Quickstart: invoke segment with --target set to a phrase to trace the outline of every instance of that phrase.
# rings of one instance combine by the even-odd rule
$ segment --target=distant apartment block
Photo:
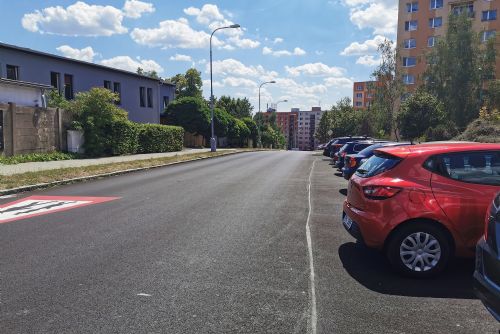
[[[353,104],[354,110],[367,110],[371,105],[375,95],[377,81],[366,81],[364,82],[355,82],[353,85]]]
[[[94,87],[103,87],[117,93],[119,97],[117,105],[127,111],[129,119],[136,122],[149,123],[160,123],[160,117],[169,101],[173,100],[176,85],[131,72],[68,58],[7,44],[0,43],[0,78],[44,85],[50,85],[70,100],[74,98],[76,93],[86,91]]]
[[[297,109],[292,109],[292,112],[298,112],[298,146],[299,150],[314,150],[319,143],[315,138],[314,135],[319,124],[320,119],[325,111],[321,111],[321,107],[312,107],[311,111],[301,111]]]
[[[287,145],[287,149],[293,149],[298,147],[297,137],[298,131],[298,112],[277,112],[277,124],[280,128],[286,139]]]
[[[474,30],[480,34],[481,41],[485,42],[490,38],[495,38],[500,28],[500,24],[497,16],[500,1],[478,0],[469,1],[447,0],[440,0],[408,1],[399,0],[397,46],[401,49],[398,67],[399,72],[408,91],[412,91],[424,81],[423,75],[427,67],[427,62],[425,54],[432,50],[438,40],[446,33],[448,18],[451,13],[455,14],[466,13],[470,18]],[[496,77],[500,76],[500,58],[497,57]]]

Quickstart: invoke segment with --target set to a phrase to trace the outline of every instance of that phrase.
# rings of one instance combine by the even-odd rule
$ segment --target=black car
[[[499,257],[500,251],[499,247],[500,237],[500,192],[496,197],[491,205],[488,213],[486,217],[486,225],[484,238],[481,238],[476,247],[476,266],[474,274],[474,289],[476,294],[497,321],[500,321],[500,261]]]
[[[342,146],[348,142],[352,141],[363,140],[368,140],[372,139],[371,137],[363,136],[349,136],[345,137],[340,137],[334,138],[326,145],[322,154],[328,157],[332,157],[334,153],[338,152]]]
[[[335,163],[335,166],[341,170],[344,166],[344,159],[348,154],[352,154],[357,153],[361,151],[367,147],[372,145],[378,142],[379,141],[369,140],[363,140],[359,141],[351,141],[342,146],[341,148],[336,154],[338,158]]]
[[[356,154],[348,154],[344,159],[344,167],[342,168],[342,172],[343,176],[346,180],[350,179],[350,178],[361,165],[363,162],[374,154],[374,150],[383,147],[400,146],[411,145],[411,142],[379,142],[367,147],[358,153]]]

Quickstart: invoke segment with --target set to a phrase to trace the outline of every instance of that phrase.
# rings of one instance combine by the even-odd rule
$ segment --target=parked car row
[[[378,142],[374,141],[372,145],[352,154],[340,155],[334,162],[348,180],[347,197],[343,206],[342,221],[345,228],[352,236],[369,247],[383,251],[393,268],[404,275],[419,278],[427,278],[438,274],[444,270],[453,257],[476,257],[476,269],[474,275],[475,291],[496,319],[500,321],[500,228],[496,228],[500,222],[500,144],[453,142],[441,142],[421,144]],[[352,141],[358,143],[368,143],[365,139]],[[347,145],[337,151],[348,150]]]

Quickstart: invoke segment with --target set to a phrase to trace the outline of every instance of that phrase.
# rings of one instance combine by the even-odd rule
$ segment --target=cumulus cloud
[[[240,38],[240,36],[234,36],[236,37],[231,37],[227,40],[228,42],[233,44],[238,47],[244,49],[251,49],[256,48],[260,46],[260,42],[245,38]]]
[[[237,60],[230,58],[225,60],[217,61],[213,62],[213,73],[217,75],[226,75],[252,77],[257,77],[264,74],[266,72],[262,66],[248,66]],[[206,72],[209,73],[209,63],[206,67]]]
[[[352,88],[353,84],[353,82],[351,79],[343,77],[330,77],[324,79],[324,84],[328,87],[335,87],[340,88],[338,87],[345,88]]]
[[[264,55],[271,55],[276,57],[287,56],[301,56],[306,54],[306,51],[298,47],[294,48],[294,50],[293,51],[283,50],[275,51],[271,48],[267,47],[264,47],[262,51],[263,56]]]
[[[373,29],[373,34],[389,34],[393,35],[396,34],[397,28],[397,21],[398,13],[397,4],[388,8],[384,3],[372,3],[367,7],[353,9],[350,14],[350,21],[360,29],[366,29],[364,28]]]
[[[358,64],[363,65],[369,67],[373,67],[379,65],[381,60],[378,58],[376,58],[372,55],[365,55],[360,57],[356,60],[356,64]]]
[[[290,75],[295,77],[300,75],[317,76],[332,76],[339,77],[343,75],[344,69],[337,67],[331,67],[325,64],[318,62],[316,63],[310,63],[295,67],[291,67],[285,66],[285,69]]]
[[[160,22],[158,27],[149,29],[135,28],[130,34],[133,40],[138,44],[165,48],[207,48],[209,45],[210,35],[203,31],[197,31],[191,28],[188,22],[184,17],[177,20],[167,20]],[[218,46],[223,44],[215,37],[212,40],[213,45]]]
[[[192,62],[192,57],[188,55],[176,54],[175,56],[171,56],[169,59],[173,61],[179,61],[188,62]]]
[[[135,60],[128,56],[119,56],[108,59],[102,60],[100,63],[103,65],[120,69],[132,72],[136,72],[139,67],[146,71],[154,71],[158,73],[163,72],[163,68],[158,63],[153,60],[139,59]]]
[[[341,52],[341,55],[347,56],[356,55],[361,56],[359,55],[364,55],[372,53],[376,53],[380,44],[384,42],[387,38],[381,35],[377,35],[372,39],[367,40],[361,43],[355,42],[352,43]]]
[[[277,38],[275,38],[273,42],[273,44],[283,43],[284,41],[284,39],[279,37]]]
[[[97,53],[95,53],[93,49],[89,46],[81,49],[73,48],[67,45],[62,45],[56,48],[56,50],[57,50],[65,57],[88,62],[92,62]]]
[[[195,16],[198,23],[205,25],[209,25],[215,21],[223,21],[225,18],[223,14],[218,9],[217,5],[211,4],[205,4],[201,8],[191,7],[184,9],[184,14],[191,16]]]
[[[135,19],[139,18],[145,13],[151,13],[155,11],[153,4],[136,0],[127,0],[124,5],[123,10],[124,15],[127,17]]]
[[[116,34],[122,34],[128,32],[127,28],[122,25],[124,15],[121,10],[111,6],[90,5],[81,1],[79,1],[65,8],[61,6],[49,7],[26,14],[22,17],[22,25],[27,31],[51,34],[70,36],[110,36]]]
[[[237,77],[227,77],[222,80],[223,85],[227,86],[236,87],[248,87],[252,88],[253,87],[257,87],[257,83],[249,79]]]

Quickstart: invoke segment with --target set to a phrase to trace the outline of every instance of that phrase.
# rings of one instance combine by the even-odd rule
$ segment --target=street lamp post
[[[261,89],[262,86],[269,83],[273,83],[273,84],[277,82],[273,80],[272,81],[264,82],[259,86],[259,91],[258,89],[259,95],[259,112],[261,112],[261,97],[260,93]]]
[[[276,113],[278,110],[278,104],[284,102],[285,102],[285,103],[289,101],[286,99],[284,100],[278,101],[275,103],[276,107]]]
[[[213,31],[210,37],[210,84],[211,94],[210,98],[211,120],[211,137],[210,142],[211,148],[211,152],[216,152],[216,143],[214,129],[214,105],[213,84],[212,61],[212,38],[215,32],[219,30],[226,29],[231,29],[240,28],[240,24],[233,24],[231,25],[218,28]]]

